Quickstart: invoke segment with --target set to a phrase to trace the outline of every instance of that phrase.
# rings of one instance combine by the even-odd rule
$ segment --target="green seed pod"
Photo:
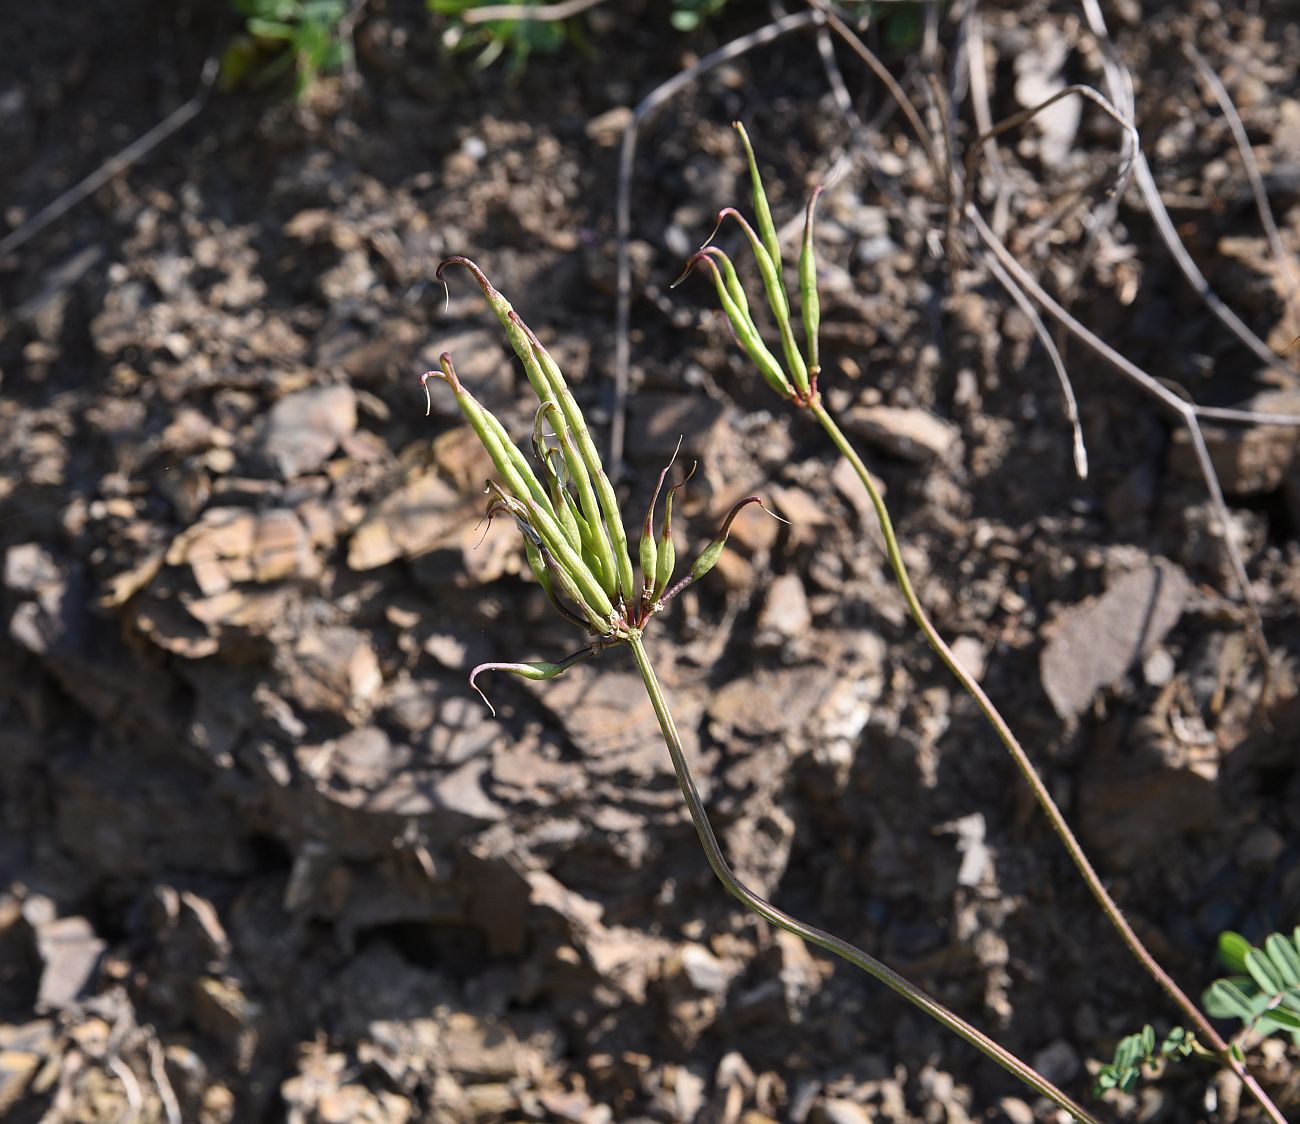
[[[579,621],[580,625],[599,635],[610,635],[613,631],[608,614],[602,614],[588,602],[586,590],[590,588],[589,583],[579,583],[574,572],[556,560],[555,556],[543,546],[540,550],[541,557],[554,585],[580,610],[583,620]]]
[[[527,461],[515,446],[497,418],[479,403],[458,379],[449,353],[443,353],[440,357],[441,370],[427,372],[421,377],[427,393],[429,378],[440,378],[451,387],[456,396],[458,407],[475,432],[511,492],[530,495],[553,516],[549,497]]]
[[[805,223],[799,266],[799,274],[802,318],[805,332],[808,360],[808,369],[813,388],[820,371],[819,346],[820,309],[814,242],[814,212],[818,198],[825,187],[819,186],[814,191],[807,204]]]
[[[542,514],[535,502],[527,498],[520,500],[528,511],[529,521],[541,538],[546,549],[554,557],[557,582],[562,577],[570,578],[581,595],[574,598],[584,609],[589,607],[595,619],[604,621],[607,632],[609,619],[613,614],[613,605],[597,578],[578,551],[570,545],[562,528],[554,522],[539,518]],[[569,595],[567,587],[564,592]]]
[[[700,554],[692,566],[689,577],[692,582],[700,579],[714,568],[725,546],[725,540],[713,540]]]
[[[582,541],[582,557],[607,593],[615,587],[616,575],[605,567],[605,555],[601,549],[600,532],[579,515],[579,530]]]
[[[529,567],[551,601],[554,602],[555,597],[553,584],[550,575],[545,566],[540,548],[525,535],[525,551]]]
[[[606,479],[602,485],[603,470],[599,470],[600,461],[582,416],[558,367],[507,300],[491,284],[478,266],[471,260],[462,256],[448,257],[439,266],[435,276],[441,281],[447,265],[462,265],[471,272],[507,333],[513,348],[523,363],[530,382],[540,401],[559,402],[565,423],[572,431],[577,452],[585,465],[599,503],[602,534],[608,539],[609,565],[602,567],[617,578],[608,592],[612,598],[621,594],[631,599],[633,578],[631,563],[627,555],[627,539],[613,490]],[[588,511],[587,517],[590,522],[594,515]]]
[[[794,393],[779,362],[766,346],[747,313],[742,313],[729,294],[724,278],[713,258],[723,256],[722,251],[711,247],[700,251],[691,259],[691,263],[702,262],[710,269],[721,306],[731,325],[738,341],[770,386],[784,397],[793,397]]]
[[[686,485],[694,474],[695,464],[681,482],[671,487],[668,491],[665,503],[665,514],[661,537],[658,549],[658,563],[655,576],[653,595],[655,602],[660,599],[671,581],[676,567],[676,554],[672,531],[672,515],[675,493]]]
[[[746,294],[731,259],[724,253],[719,250],[714,256],[716,261],[721,265],[727,290],[733,301],[750,324],[754,323],[749,307]]]
[[[560,473],[565,470],[563,460],[558,450],[547,447],[543,430],[544,411],[554,403],[543,403],[536,412],[532,438],[535,455],[540,464],[548,486],[552,509],[569,539],[570,545],[580,550],[582,542],[572,500],[565,487],[565,482]]]
[[[710,244],[725,220],[731,217],[740,226],[751,246],[769,304],[778,319],[789,316],[789,304],[780,267],[772,258],[769,251],[753,228],[735,207],[725,207],[718,213],[716,227],[705,246]]]
[[[763,241],[779,274],[782,266],[780,247],[767,198],[757,166],[752,146],[743,124],[737,121],[733,125],[740,137],[744,148],[751,180],[754,210]]]
[[[644,520],[639,553],[644,593],[650,594],[655,586],[658,561],[658,551],[653,528],[653,520],[654,510],[666,476],[676,456],[675,450],[673,457],[659,475]]]
[[[601,508],[584,461],[575,447],[562,410],[554,401],[547,401],[539,410],[539,415],[545,415],[551,421],[567,471],[578,493],[579,510],[591,533],[583,538],[594,572],[600,576],[603,588],[611,598],[617,597],[617,571]]]
[[[596,621],[601,621],[606,629],[613,609],[598,580],[582,558],[578,549],[570,545],[563,526],[528,496],[509,495],[496,481],[488,481],[488,490],[494,494],[501,506],[515,517],[525,537],[560,561],[551,576],[569,596],[571,584],[576,593],[572,598]]]
[[[719,214],[719,226],[726,217],[733,217],[741,226],[749,240],[758,266],[765,293],[778,328],[787,365],[795,384],[802,393],[806,394],[808,390],[808,375],[804,361],[795,343],[790,316],[790,307],[778,259],[774,261],[769,251],[740,213],[733,208],[724,208]]]
[[[675,544],[672,538],[670,526],[666,523],[661,540],[659,544],[657,566],[655,573],[653,599],[657,601],[662,595],[671,580],[676,567],[676,559]]]
[[[531,681],[545,681],[556,677],[577,664],[591,658],[601,646],[596,643],[557,662],[540,661],[524,663],[502,662],[491,662],[478,665],[470,672],[469,685],[478,693],[494,717],[496,712],[476,681],[482,673],[492,671],[505,671]]]
[[[602,516],[605,532],[608,537],[613,564],[611,568],[618,576],[616,595],[620,594],[630,603],[635,594],[635,583],[627,543],[627,537],[615,493],[608,479],[584,418],[557,365],[529,328],[515,314],[512,318],[527,335],[571,432],[574,445],[592,483]]]
[[[581,551],[583,542],[576,513],[574,509],[572,499],[563,487],[555,473],[554,467],[548,459],[547,463],[549,482],[552,488],[553,504],[558,514],[558,520],[565,531],[571,546],[576,550]]]
[[[717,537],[699,555],[690,572],[690,580],[695,581],[707,574],[716,564],[725,546],[735,519],[743,508],[752,503],[757,503],[764,511],[769,511],[758,496],[750,496],[740,501],[731,508]]]
[[[646,524],[640,543],[639,558],[642,576],[642,588],[648,594],[652,592],[656,581],[658,558],[658,548],[651,528],[649,515],[647,515]]]
[[[448,265],[462,265],[473,275],[493,311],[505,329],[513,349],[522,362],[527,376],[539,400],[544,401],[551,397],[547,382],[533,354],[526,335],[520,328],[512,305],[499,291],[494,288],[476,263],[464,256],[453,256],[441,261],[435,273],[436,279],[445,283],[443,273]]]

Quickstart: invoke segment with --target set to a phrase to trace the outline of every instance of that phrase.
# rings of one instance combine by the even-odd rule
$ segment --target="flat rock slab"
[[[1066,610],[1058,628],[1044,648],[1040,663],[1043,687],[1061,718],[1078,717],[1090,704],[1098,691],[1119,683],[1132,665],[1158,646],[1180,617],[1192,583],[1180,568],[1164,559],[1156,559],[1151,565],[1117,578],[1103,594]]]
[[[844,428],[888,454],[912,463],[924,463],[933,459],[944,459],[954,450],[960,439],[960,431],[954,424],[920,408],[874,405],[858,407],[849,411],[844,420]]]
[[[269,411],[261,437],[261,452],[283,479],[289,480],[318,470],[337,449],[341,441],[357,428],[357,408],[355,391],[345,385],[313,387],[292,393],[279,400]]]

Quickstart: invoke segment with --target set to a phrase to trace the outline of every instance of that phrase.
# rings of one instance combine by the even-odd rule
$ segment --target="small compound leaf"
[[[1161,1044],[1160,1049],[1162,1056],[1176,1060],[1186,1058],[1194,1052],[1194,1038],[1183,1026],[1175,1026],[1169,1032]]]
[[[1262,1030],[1267,1026],[1269,1031],[1275,1029],[1300,1030],[1300,1014],[1284,1007],[1274,1007],[1260,1018],[1258,1026]]]
[[[1277,971],[1270,958],[1260,950],[1253,948],[1245,955],[1246,970],[1262,991],[1272,996],[1287,990],[1287,984]]]
[[[1279,1002],[1290,1010],[1294,1012],[1300,1013],[1300,993],[1295,990],[1289,990],[1281,994]]]
[[[1143,1055],[1141,1037],[1140,1035],[1130,1035],[1121,1040],[1115,1055],[1115,1066],[1121,1070],[1128,1070],[1138,1065]]]
[[[1274,933],[1267,938],[1264,947],[1274,966],[1288,988],[1300,987],[1300,954],[1289,939],[1278,933]]]
[[[1204,994],[1203,1001],[1207,1013],[1216,1018],[1235,1018],[1247,1022],[1253,1019],[1262,1005],[1257,1000],[1253,1000],[1242,985],[1254,990],[1252,981],[1238,977],[1231,979],[1221,979],[1214,982]]]
[[[1220,961],[1229,972],[1235,975],[1246,973],[1245,955],[1252,947],[1245,937],[1238,933],[1231,931],[1225,931],[1220,934],[1218,941],[1218,954]]]

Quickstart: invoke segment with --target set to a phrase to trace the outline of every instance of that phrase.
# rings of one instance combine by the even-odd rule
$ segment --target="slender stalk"
[[[1038,1072],[877,959],[848,942],[789,915],[764,899],[737,878],[723,853],[693,779],[674,720],[639,633],[634,633],[628,640],[657,718],[684,798],[710,867],[728,892],[751,911],[771,923],[838,956],[874,977],[975,1047],[1034,1090],[1085,1124],[1099,1124],[1098,1120]]]
[[[1159,964],[1134,931],[1101,880],[1020,742],[977,681],[964,669],[928,617],[915,592],[903,559],[889,513],[861,458],[818,398],[811,401],[808,407],[842,455],[849,461],[869,496],[882,531],[891,568],[912,617],[935,652],[965,690],[973,698],[1010,753],[1016,765],[1083,878],[1096,901],[1138,961],[1214,1047],[1221,1061],[1239,1077],[1275,1124],[1288,1124],[1283,1116],[1242,1062],[1233,1057],[1227,1044],[1199,1008]]]

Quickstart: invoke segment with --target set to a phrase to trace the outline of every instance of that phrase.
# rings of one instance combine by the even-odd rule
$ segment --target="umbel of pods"
[[[718,226],[728,217],[736,218],[750,244],[768,301],[780,332],[785,367],[766,346],[753,319],[734,266],[723,252],[710,244],[718,228],[688,262],[678,284],[699,264],[706,266],[712,274],[721,307],[738,343],[777,393],[813,416],[855,472],[877,516],[891,570],[912,618],[936,654],[978,706],[1009,753],[1096,902],[1138,962],[1188,1018],[1222,1064],[1236,1074],[1273,1122],[1285,1124],[1283,1116],[1245,1065],[1239,1047],[1224,1040],[1206,1016],[1148,950],[1109,893],[1021,743],[978,681],[965,669],[931,621],[913,587],[887,507],[861,457],[830,414],[817,391],[819,307],[813,240],[813,212],[817,191],[808,204],[798,272],[807,361],[794,344],[777,234],[750,141],[741,123],[735,125],[743,146],[750,176],[758,233],[731,207],[719,212]]]
[[[702,551],[688,571],[674,582],[676,563],[671,524],[673,495],[686,481],[669,487],[661,530],[654,532],[655,507],[671,464],[662,471],[643,522],[639,551],[640,581],[635,580],[627,538],[615,496],[582,415],[555,361],[474,262],[460,256],[444,260],[436,274],[440,281],[448,265],[461,265],[471,272],[502,325],[538,399],[532,441],[539,476],[498,420],[473,397],[456,375],[450,354],[440,356],[440,368],[421,377],[427,393],[430,378],[446,381],[501,477],[489,483],[488,518],[508,513],[521,532],[529,565],[557,612],[590,635],[587,645],[557,662],[487,662],[471,671],[471,686],[485,670],[507,671],[532,680],[548,680],[607,648],[625,643],[631,650],[656,715],[688,810],[710,866],[727,891],[755,914],[863,969],[977,1048],[1029,1086],[1086,1124],[1099,1124],[1095,1118],[1033,1068],[875,958],[850,943],[787,914],[740,881],[727,862],[695,784],[672,713],[643,642],[644,626],[678,594],[715,567],[736,516],[749,504],[763,506],[758,496],[747,497],[731,508],[717,537]],[[796,368],[793,384],[782,375],[780,390],[791,399],[818,409],[815,343],[808,363]],[[810,321],[809,300],[804,300],[804,327],[816,339],[815,283]],[[723,285],[743,296],[729,263],[722,257]],[[716,250],[702,255],[717,271]],[[778,273],[779,256],[763,246]],[[810,248],[808,278],[816,283]],[[788,324],[782,338],[794,346]],[[811,205],[806,246],[811,245]]]
[[[529,566],[556,611],[591,637],[583,648],[556,662],[491,662],[474,667],[469,682],[478,692],[477,677],[485,671],[507,671],[531,680],[548,680],[608,647],[623,643],[638,643],[646,624],[684,589],[714,569],[736,517],[748,504],[764,505],[757,495],[745,498],[731,508],[717,536],[679,578],[671,523],[674,497],[690,476],[667,489],[662,524],[655,530],[656,507],[672,462],[661,471],[643,522],[638,554],[640,577],[637,581],[617,500],[582,413],[554,359],[473,260],[457,256],[442,261],[436,275],[441,282],[449,265],[460,265],[470,271],[503,326],[538,400],[531,440],[536,469],[514,443],[500,421],[474,397],[457,376],[450,354],[440,355],[440,369],[421,376],[427,392],[429,379],[441,379],[452,389],[461,412],[479,437],[501,479],[488,482],[488,520],[505,513],[513,518],[521,534]]]

